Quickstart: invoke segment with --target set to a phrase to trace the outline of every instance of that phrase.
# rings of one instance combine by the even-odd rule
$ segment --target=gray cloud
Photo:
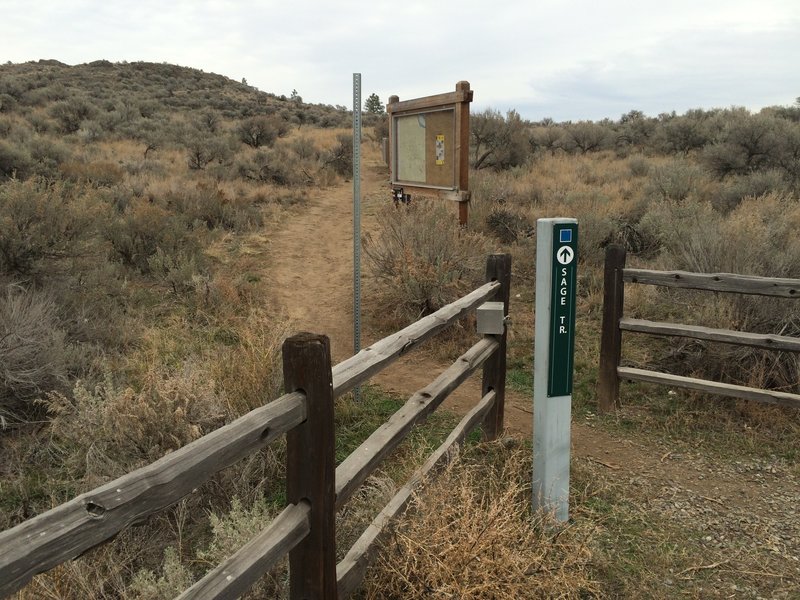
[[[673,0],[667,4],[653,0],[561,0],[426,2],[411,0],[400,5],[394,2],[235,0],[155,1],[42,0],[31,5],[0,0],[0,59],[16,61],[55,58],[73,64],[97,59],[166,61],[220,73],[238,80],[244,77],[262,90],[286,94],[296,88],[307,101],[351,105],[351,74],[356,71],[363,74],[364,96],[375,91],[385,100],[392,93],[408,98],[451,90],[457,80],[468,79],[476,91],[475,108],[517,109],[526,118],[586,119],[615,118],[633,108],[652,114],[695,107],[742,105],[752,108],[792,102],[800,93],[800,4],[795,0]]]

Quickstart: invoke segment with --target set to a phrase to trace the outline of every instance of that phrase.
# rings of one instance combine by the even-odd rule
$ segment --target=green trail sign
[[[548,397],[572,396],[573,381],[576,300],[578,232],[577,223],[562,223],[553,225],[551,301],[551,315],[549,343]]]

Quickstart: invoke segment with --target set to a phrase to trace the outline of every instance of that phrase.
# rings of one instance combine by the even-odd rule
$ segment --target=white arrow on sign
[[[567,265],[571,263],[574,258],[574,251],[571,247],[567,246],[562,246],[557,253],[557,259],[559,263],[563,265]]]

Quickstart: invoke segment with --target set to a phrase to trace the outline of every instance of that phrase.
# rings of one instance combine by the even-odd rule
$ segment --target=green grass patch
[[[387,393],[377,386],[369,385],[361,387],[361,398],[357,403],[350,393],[336,401],[336,460],[338,465],[378,428],[405,404],[405,399],[399,395]],[[408,460],[410,454],[418,454],[435,449],[449,434],[458,421],[458,416],[438,409],[423,422],[414,427],[395,455],[399,460],[393,465],[383,467],[394,477],[393,471],[409,472],[409,465],[398,467]],[[480,432],[473,432],[471,439],[479,439]]]

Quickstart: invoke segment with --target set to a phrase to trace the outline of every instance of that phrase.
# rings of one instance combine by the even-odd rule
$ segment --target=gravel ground
[[[619,440],[596,426],[579,426],[575,434],[585,436],[576,453],[594,464],[591,468],[616,488],[616,492],[642,512],[642,519],[663,520],[686,532],[687,553],[693,566],[664,576],[664,596],[687,597],[774,598],[800,598],[800,482],[796,465],[775,457],[768,459],[711,459],[700,451],[671,452],[666,443],[638,436]]]

